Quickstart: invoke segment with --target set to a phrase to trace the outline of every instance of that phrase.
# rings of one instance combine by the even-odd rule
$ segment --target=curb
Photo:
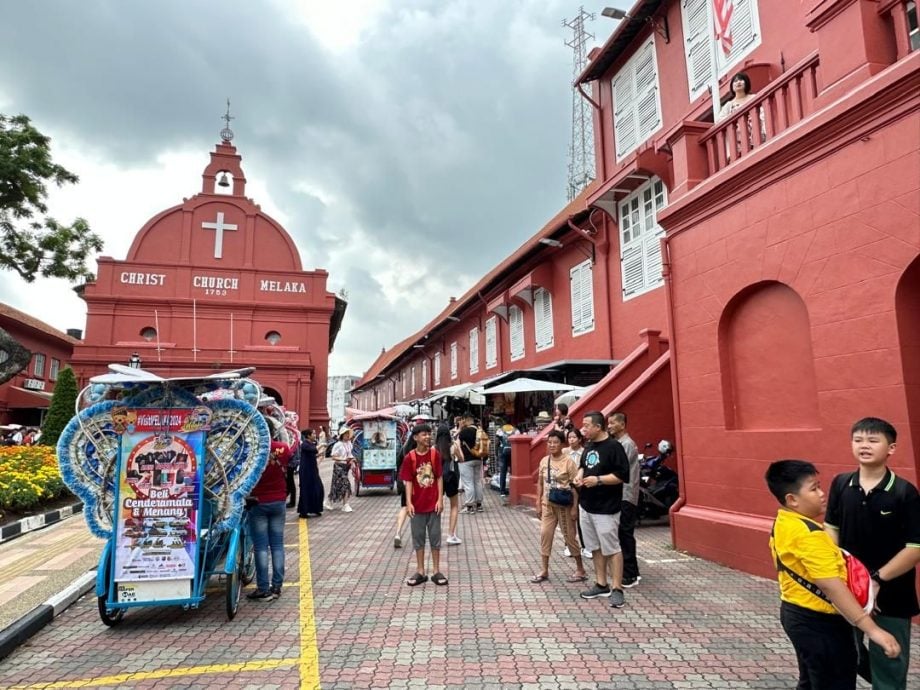
[[[60,593],[51,597],[45,602],[37,606],[18,620],[0,632],[0,660],[6,657],[16,648],[25,642],[38,632],[78,599],[93,588],[96,580],[96,571],[92,570],[85,573]]]
[[[81,513],[83,509],[83,503],[79,502],[71,506],[67,506],[41,514],[28,517],[0,528],[0,544],[4,543],[29,532],[37,530],[60,521],[75,514]]]

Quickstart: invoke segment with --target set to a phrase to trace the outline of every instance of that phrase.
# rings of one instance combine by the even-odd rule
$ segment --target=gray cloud
[[[59,2],[7,3],[0,29],[0,94],[56,138],[72,140],[119,166],[143,166],[167,149],[201,151],[202,160],[217,138],[224,98],[233,97],[236,139],[248,178],[264,184],[302,251],[305,267],[329,267],[331,288],[347,287],[351,304],[336,350],[336,369],[360,372],[377,356],[381,344],[393,344],[424,323],[541,226],[563,205],[570,104],[570,57],[559,21],[578,7],[563,1],[499,3],[399,0],[380,14],[351,50],[331,54],[307,30],[271,4],[229,0],[225,2]],[[413,274],[394,288],[381,272],[404,262]],[[355,246],[374,247],[372,264],[362,263]]]

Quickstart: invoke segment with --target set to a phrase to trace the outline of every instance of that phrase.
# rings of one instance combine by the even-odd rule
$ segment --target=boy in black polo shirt
[[[858,471],[838,475],[832,482],[824,525],[835,542],[862,561],[880,586],[877,602],[879,614],[875,617],[878,625],[892,634],[900,643],[901,653],[897,658],[887,658],[878,646],[870,641],[867,661],[860,634],[860,674],[868,679],[870,666],[873,690],[907,689],[911,617],[920,613],[915,584],[916,578],[915,567],[920,561],[920,494],[910,482],[894,474],[887,466],[888,458],[895,452],[897,432],[888,421],[869,417],[856,422],[851,429],[852,452],[859,465]]]

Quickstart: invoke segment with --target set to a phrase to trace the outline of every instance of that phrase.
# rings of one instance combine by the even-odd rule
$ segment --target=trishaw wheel
[[[238,610],[242,586],[242,582],[243,560],[241,551],[237,551],[236,562],[231,573],[227,575],[226,582],[226,611],[228,620],[233,620]]]
[[[255,574],[255,565],[253,544],[248,538],[244,538],[244,550],[242,566],[240,578],[243,585],[248,585],[254,580]]]
[[[97,597],[99,613],[102,621],[106,626],[113,627],[120,623],[124,616],[125,609],[121,608],[112,609],[107,606],[107,594],[102,596]]]

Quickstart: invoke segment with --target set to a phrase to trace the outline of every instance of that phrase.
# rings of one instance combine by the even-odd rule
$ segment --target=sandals
[[[442,572],[437,572],[431,577],[431,581],[436,585],[441,586],[446,586],[448,583],[448,578],[441,573]]]
[[[532,584],[537,584],[542,583],[549,580],[548,575],[543,574],[539,574],[531,577],[529,581]]]
[[[413,587],[420,585],[428,581],[429,578],[427,576],[420,573],[416,573],[405,581],[408,586]]]
[[[585,582],[589,579],[587,575],[572,575],[566,579],[566,583],[574,583]]]

